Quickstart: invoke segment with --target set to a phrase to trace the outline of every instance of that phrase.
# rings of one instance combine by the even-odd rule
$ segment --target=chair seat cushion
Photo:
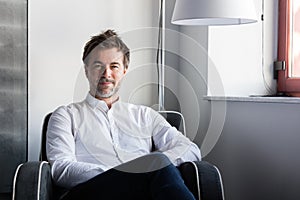
[[[224,200],[224,192],[223,187],[222,180],[221,176],[217,167],[205,161],[198,161],[196,162],[186,162],[180,165],[179,168],[183,179],[185,183],[190,190],[194,195],[196,199],[207,200]]]

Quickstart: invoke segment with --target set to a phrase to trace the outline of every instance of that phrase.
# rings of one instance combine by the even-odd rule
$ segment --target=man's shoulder
[[[152,108],[146,105],[141,104],[137,104],[126,102],[120,102],[122,101],[118,102],[119,105],[117,106],[129,109],[145,111],[149,112],[154,111]]]
[[[56,108],[53,112],[54,113],[72,113],[81,109],[87,105],[84,104],[87,104],[83,101],[79,102],[77,102],[71,103],[67,105],[62,105]]]
[[[114,108],[114,112],[122,114],[126,113],[129,115],[142,116],[140,117],[146,118],[144,117],[151,119],[155,118],[159,115],[160,115],[159,113],[149,106],[140,104],[137,104],[125,102],[120,102],[117,104],[119,105]]]

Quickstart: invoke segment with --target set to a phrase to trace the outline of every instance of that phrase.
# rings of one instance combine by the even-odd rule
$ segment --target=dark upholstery
[[[13,200],[50,200],[48,199],[56,200],[66,191],[52,184],[50,169],[50,165],[47,161],[46,152],[46,135],[48,123],[52,113],[50,113],[45,117],[42,132],[42,141],[40,157],[40,162],[28,162],[20,165],[16,171],[14,181],[13,196]],[[184,163],[178,167],[187,186],[196,198],[200,200],[223,200],[224,198],[222,180],[218,169],[213,165],[204,161],[198,162],[188,162]],[[184,125],[184,120],[181,114],[176,112],[161,112],[161,113],[171,125],[184,133],[185,130]]]
[[[190,191],[193,193],[196,198],[196,199],[207,200],[223,200],[224,198],[224,194],[221,176],[219,170],[213,165],[205,161],[202,161],[198,162],[186,162],[179,166],[179,169],[181,173],[182,177]]]
[[[174,111],[159,111],[160,114],[173,126],[178,130],[181,131],[184,135],[186,134],[184,128],[185,130],[184,123],[185,123],[183,117],[180,112]]]
[[[39,199],[48,200],[52,199],[52,182],[50,170],[50,165],[46,162],[29,162],[22,164],[18,167],[15,175],[13,193],[13,199],[26,200],[34,200]]]
[[[53,113],[48,113],[44,119],[42,129],[41,148],[40,157],[40,161],[47,161],[48,159],[47,160],[46,149],[46,136],[48,125],[49,120],[52,114]]]

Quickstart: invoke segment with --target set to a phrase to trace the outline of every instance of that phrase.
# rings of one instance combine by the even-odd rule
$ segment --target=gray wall
[[[230,200],[300,200],[299,188],[300,184],[300,160],[299,156],[300,148],[300,122],[300,104],[270,103],[240,102],[227,102],[227,107],[226,118],[223,130],[218,142],[210,154],[203,158],[217,165],[220,169],[223,175],[226,198]]]
[[[26,161],[27,155],[27,1],[21,0],[17,0],[13,1],[9,0],[0,1],[0,172],[1,176],[0,183],[0,199],[4,199],[7,195],[2,194],[11,192],[14,172],[18,164]]]

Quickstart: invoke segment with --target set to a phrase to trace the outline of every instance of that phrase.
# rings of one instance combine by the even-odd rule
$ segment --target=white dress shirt
[[[155,149],[167,155],[173,164],[178,165],[183,162],[201,160],[201,156],[199,148],[192,142],[175,128],[170,125],[159,113],[148,107],[139,105],[135,105],[118,101],[109,109],[105,102],[99,100],[88,94],[84,101],[60,107],[53,112],[49,122],[47,134],[47,157],[51,165],[52,175],[55,182],[59,185],[66,188],[70,188],[80,183],[84,182],[105,171],[112,168],[141,156],[148,154],[152,151],[152,145],[155,144]]]

